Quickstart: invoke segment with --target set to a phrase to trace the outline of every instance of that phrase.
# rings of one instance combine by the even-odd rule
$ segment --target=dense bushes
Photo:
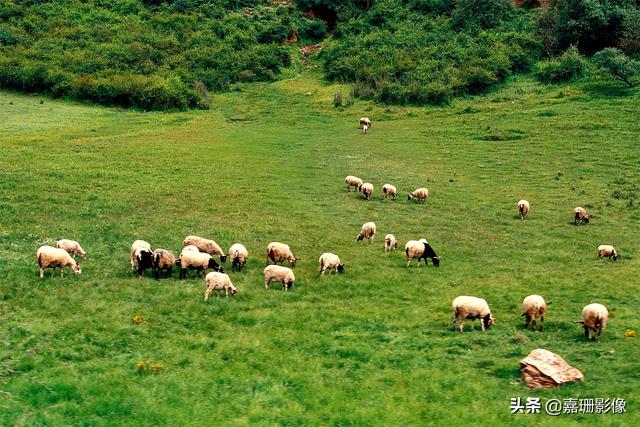
[[[299,37],[317,40],[326,34],[325,24],[315,19],[306,18],[293,6],[262,7],[253,0],[251,10],[237,9],[249,3],[231,0],[145,1],[131,0],[114,2],[102,0],[79,2],[71,0],[52,2],[3,0],[0,4],[0,87],[36,92],[46,92],[57,97],[67,96],[111,105],[134,106],[146,109],[183,109],[206,105],[201,96],[208,90],[224,90],[237,82],[274,80],[282,68],[290,65],[290,49],[283,44],[294,32],[299,31]],[[205,86],[205,92],[193,90],[198,81]]]
[[[634,87],[637,83],[637,76],[640,75],[640,62],[628,57],[621,51],[615,48],[606,48],[594,55],[593,60],[594,64],[611,77],[624,83],[630,87]]]
[[[458,19],[451,19],[447,15],[409,14],[406,9],[398,8],[393,1],[380,1],[374,4],[364,19],[358,18],[339,24],[333,42],[327,43],[321,54],[325,76],[331,80],[354,83],[353,96],[400,104],[445,104],[454,96],[479,93],[502,81],[512,73],[527,70],[541,53],[541,44],[534,39],[532,25],[511,25],[510,19],[522,19],[511,4],[500,1],[493,2],[495,21],[484,15],[463,25],[464,16],[484,4],[473,1],[454,3],[453,14],[458,13]],[[443,7],[443,2],[413,2],[410,7],[430,10]],[[378,7],[385,13],[375,13]],[[375,17],[375,27],[370,21]],[[504,7],[504,13],[498,13]]]
[[[572,46],[556,59],[546,61],[542,61],[537,64],[536,76],[541,82],[548,83],[558,83],[568,81],[581,76],[584,72],[586,67],[586,61],[579,53],[575,46]]]

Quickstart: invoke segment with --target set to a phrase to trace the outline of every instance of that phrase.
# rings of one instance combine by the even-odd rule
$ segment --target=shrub
[[[539,62],[536,71],[536,76],[538,80],[544,83],[558,83],[571,80],[581,76],[584,72],[586,68],[585,59],[581,56],[576,47],[572,46],[557,59],[553,60]]]
[[[594,55],[592,59],[595,65],[596,65],[603,71],[615,79],[625,83],[630,87],[633,87],[637,84],[635,80],[640,73],[640,62],[637,61],[628,57],[621,51],[615,48],[606,48]]]
[[[514,4],[512,0],[455,0],[452,15],[452,25],[457,29],[462,29],[476,32],[485,29],[495,28],[499,26],[510,18],[514,16],[515,10]]]

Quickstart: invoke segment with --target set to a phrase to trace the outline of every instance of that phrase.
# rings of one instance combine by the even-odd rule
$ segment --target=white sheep
[[[52,268],[52,273],[51,277],[53,277],[55,273],[55,269],[59,267],[61,271],[61,277],[64,277],[64,268],[69,266],[76,275],[81,274],[81,267],[65,249],[57,248],[45,245],[38,248],[36,255],[37,262],[40,269],[40,278],[44,279],[44,270],[47,268]]]
[[[362,126],[363,132],[363,134],[368,134],[368,130],[369,126],[365,124],[365,125]]]
[[[218,255],[221,262],[225,262],[226,256],[221,247],[213,240],[191,235],[186,237],[183,241],[183,246],[193,245],[197,247],[200,252],[204,252],[213,255]]]
[[[482,330],[485,331],[496,322],[492,315],[489,307],[487,303],[484,299],[471,296],[459,296],[452,301],[452,304],[454,329],[458,328],[462,333],[464,328],[464,320],[469,319],[473,320],[479,318]]]
[[[611,245],[601,245],[599,246],[598,247],[598,257],[600,258],[607,257],[610,259],[617,260],[619,256],[619,255],[616,249]]]
[[[369,243],[372,243],[374,236],[375,238],[376,230],[376,224],[373,222],[368,222],[364,224],[363,223],[360,233],[356,236],[356,241],[360,241],[365,239],[369,241]]]
[[[170,277],[172,272],[173,267],[176,263],[176,259],[174,254],[170,251],[165,249],[155,249],[153,252],[152,270],[157,280],[161,271],[164,270],[168,272]]]
[[[347,191],[351,191],[351,187],[355,187],[357,191],[360,191],[364,181],[358,177],[349,175],[345,178],[345,182],[347,186]]]
[[[241,271],[245,264],[249,256],[248,251],[245,246],[239,243],[235,243],[229,248],[228,252],[228,256],[232,262],[232,270],[236,269],[239,271]]]
[[[398,241],[393,234],[386,234],[384,240],[384,250],[385,252],[389,251],[394,250],[396,249],[399,242]]]
[[[264,268],[264,277],[265,289],[268,289],[271,282],[274,281],[278,282],[282,282],[283,286],[283,291],[288,291],[286,290],[294,285],[295,280],[295,276],[293,272],[290,268],[282,266],[276,265],[270,265]]]
[[[528,201],[523,199],[518,202],[517,207],[520,218],[523,220],[527,217],[530,207],[530,205]]]
[[[136,240],[132,243],[131,250],[131,267],[133,271],[136,271],[138,277],[143,277],[146,269],[153,267],[153,254],[151,247],[149,243],[143,240]]]
[[[288,261],[291,267],[295,267],[296,263],[299,259],[294,256],[288,245],[278,242],[270,242],[267,248],[266,261],[267,266],[270,260],[276,264],[281,263]]]
[[[83,260],[86,260],[86,253],[77,241],[65,239],[62,239],[56,242],[56,247],[66,250],[69,254],[73,255],[78,254],[82,257]]]
[[[372,195],[374,191],[374,187],[373,184],[369,183],[363,183],[360,190],[362,193],[364,198],[368,200],[370,200]]]
[[[367,117],[361,117],[359,123],[360,123],[360,127],[364,130],[366,125],[367,130],[370,126],[371,128],[372,124],[371,120]],[[367,133],[366,131],[363,133]]]
[[[392,197],[393,200],[396,200],[397,194],[397,189],[394,185],[390,184],[384,184],[382,190],[383,194],[383,198]]]
[[[540,321],[540,326],[539,330],[542,331],[544,319],[547,309],[547,305],[543,297],[539,295],[529,295],[523,300],[522,307],[522,314],[525,318],[525,328],[528,328],[530,324],[533,331],[536,331],[536,322],[539,317]]]
[[[236,296],[238,292],[236,287],[232,283],[228,275],[223,273],[217,272],[211,272],[206,275],[205,279],[206,289],[204,293],[204,300],[208,301],[210,294],[213,290],[220,291],[225,291],[226,296],[228,297],[230,292],[232,296]]]
[[[421,187],[408,194],[408,199],[406,200],[410,200],[414,199],[420,202],[424,203],[428,197],[428,189],[423,187]]]
[[[407,261],[407,267],[409,267],[412,260],[414,259],[418,259],[418,266],[420,265],[419,262],[423,257],[425,250],[425,243],[427,243],[427,239],[421,239],[417,241],[415,240],[410,240],[406,243],[404,248],[405,254]],[[424,258],[426,266],[427,260]]]
[[[588,224],[591,217],[584,208],[580,207],[576,207],[573,211],[574,215],[574,224],[577,225],[581,224],[583,222],[586,224]]]
[[[203,271],[209,269],[213,269],[219,272],[224,272],[224,269],[214,260],[210,254],[192,251],[182,252],[178,262],[181,267],[179,277],[181,279],[186,279],[188,270],[194,269],[198,271]]]
[[[597,336],[601,335],[602,331],[606,328],[609,315],[607,308],[603,305],[598,303],[593,303],[584,307],[582,314],[582,320],[575,323],[581,323],[584,327],[585,336],[590,340],[595,340]]]
[[[324,253],[319,257],[320,270],[320,274],[323,276],[326,270],[333,270],[337,273],[344,273],[344,266],[341,262],[339,257],[332,253]]]

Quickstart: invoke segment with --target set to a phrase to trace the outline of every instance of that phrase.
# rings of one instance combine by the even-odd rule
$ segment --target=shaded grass
[[[0,215],[0,300],[6,312],[1,328],[3,352],[11,353],[11,366],[0,365],[0,424],[154,425],[159,424],[409,425],[483,421],[488,425],[546,423],[546,416],[511,416],[509,397],[576,398],[627,398],[629,414],[612,416],[564,416],[553,420],[560,424],[632,423],[639,400],[637,344],[622,332],[638,328],[638,205],[613,196],[638,186],[638,97],[593,99],[578,86],[546,87],[523,78],[486,97],[472,97],[445,108],[402,108],[360,103],[337,110],[331,106],[337,85],[323,85],[312,71],[300,77],[268,85],[247,85],[239,91],[214,97],[214,110],[172,114],[131,112],[50,101],[5,92],[0,94],[0,141],[3,145]],[[215,238],[224,248],[240,240],[252,255],[244,272],[230,274],[241,293],[235,298],[215,298],[204,304],[202,279],[135,280],[129,271],[128,250],[134,238],[176,251],[187,233]],[[518,382],[518,361],[537,346],[556,352],[585,373],[585,381],[555,390],[531,391]],[[78,239],[89,254],[81,276],[39,280],[34,257],[37,247],[64,237]],[[265,246],[271,240],[286,241],[302,259],[296,269],[297,285],[288,293],[262,287]],[[499,321],[489,332],[453,333],[449,302],[462,293],[485,297]],[[441,268],[405,268],[401,251],[384,254],[381,237],[391,231],[402,241],[426,237],[443,257]],[[609,327],[597,343],[587,342],[576,324],[583,306],[594,301],[605,303],[613,314]],[[523,297],[537,292],[551,302],[544,333],[525,332],[519,310]],[[369,202],[343,190],[343,178],[353,173],[375,184],[375,199]],[[346,265],[345,275],[318,277],[317,257],[326,250],[339,254]],[[380,235],[372,246],[353,241],[362,223],[375,220]],[[595,259],[599,243],[613,243],[624,256],[616,263]],[[570,211],[581,204],[597,215],[588,226],[574,227]],[[422,185],[429,188],[431,198],[423,205],[406,202],[406,193]],[[162,372],[141,374],[135,368],[138,359],[164,364]],[[396,202],[379,198],[385,182],[396,184],[401,194]],[[523,197],[531,202],[530,218],[520,222],[514,204]],[[368,136],[361,135],[356,121],[364,112],[375,121]],[[499,132],[527,138],[482,140]],[[135,326],[134,315],[143,315],[146,322]]]

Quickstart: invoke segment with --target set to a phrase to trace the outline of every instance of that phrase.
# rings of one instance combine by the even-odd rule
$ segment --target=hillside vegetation
[[[621,49],[606,57],[604,68],[612,69],[634,86],[640,67],[635,59],[640,51],[640,13],[634,0],[550,0],[543,9],[515,8],[511,0],[314,0],[280,1],[190,0],[127,0],[123,1],[89,0],[0,0],[0,87],[93,101],[109,105],[134,106],[149,110],[211,108],[210,92],[226,91],[243,82],[272,81],[296,74],[302,67],[298,46],[321,43],[319,58],[326,79],[351,84],[349,95],[391,104],[446,104],[456,97],[484,92],[512,75],[534,70],[539,60],[551,60],[574,45],[582,54],[591,55],[605,48]],[[568,65],[551,62],[539,73],[543,81],[556,82],[582,77],[586,64],[576,70],[575,61]]]
[[[638,342],[624,332],[639,329],[640,277],[638,90],[594,82],[547,86],[530,77],[519,77],[489,95],[454,100],[449,108],[384,107],[361,101],[339,109],[331,107],[334,92],[349,90],[348,85],[323,84],[319,70],[292,79],[242,85],[234,92],[212,95],[212,110],[168,114],[104,108],[0,91],[1,194],[0,233],[0,425],[430,425],[482,423],[486,425],[638,425],[640,404]],[[129,247],[138,237],[177,252],[188,233],[212,237],[226,249],[234,241],[246,244],[251,257],[243,273],[229,273],[240,295],[203,301],[204,284],[202,278],[135,279],[129,267]],[[538,346],[557,353],[584,373],[585,381],[550,390],[528,390],[519,380],[519,360]],[[626,398],[627,414],[511,415],[510,398]],[[39,279],[35,250],[60,238],[78,239],[89,254],[81,275]],[[285,294],[275,286],[265,291],[262,280],[266,244],[274,240],[286,242],[299,257],[296,286]],[[454,297],[467,294],[487,299],[498,322],[489,331],[452,331],[450,304]],[[381,237],[391,231],[404,243],[424,236],[442,257],[441,267],[406,268],[401,250],[384,254]],[[596,342],[587,342],[577,321],[584,305],[600,301],[612,312],[608,327]],[[537,292],[550,301],[544,332],[525,331],[519,309],[523,297]],[[319,278],[317,259],[324,250],[338,254],[347,267],[343,275]],[[375,184],[373,201],[345,190],[343,179],[353,173]],[[362,223],[375,220],[379,234],[372,245],[354,241]],[[603,242],[615,245],[622,255],[617,262],[596,259],[596,247]],[[574,226],[571,211],[580,204],[595,215],[587,226]],[[407,192],[425,185],[431,194],[425,205],[406,201]],[[383,183],[397,184],[401,196],[396,202],[380,197]],[[524,197],[532,204],[527,221],[519,220],[515,204]],[[374,121],[368,135],[362,135],[357,120],[364,113]]]

